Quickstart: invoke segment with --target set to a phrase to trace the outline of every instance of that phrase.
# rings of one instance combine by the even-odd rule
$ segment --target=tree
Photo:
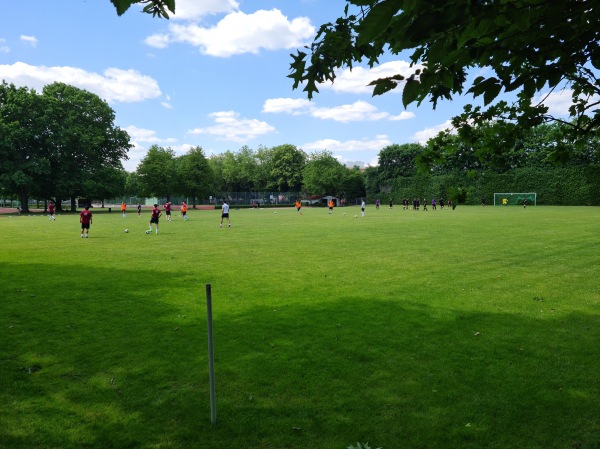
[[[298,149],[294,145],[286,144],[278,146],[272,148],[272,154],[270,176],[271,181],[279,192],[290,191],[300,191],[302,184],[302,172],[306,163],[307,155],[303,151]]]
[[[366,196],[365,176],[358,166],[354,166],[351,170],[347,170],[345,179],[341,187],[340,195],[350,200],[358,198],[362,198]]]
[[[213,181],[213,176],[212,171],[201,147],[190,148],[187,154],[178,158],[177,172],[177,176],[179,180],[179,187],[178,191],[183,194],[192,198],[192,204],[195,209],[196,203],[196,199],[208,195]]]
[[[213,178],[212,189],[215,192],[223,192],[228,191],[227,187],[225,183],[223,175],[224,165],[224,154],[219,154],[217,155],[211,155],[208,159],[209,166],[213,174]]]
[[[392,144],[380,150],[378,157],[378,163],[381,179],[384,180],[393,179],[400,176],[408,177],[413,176],[418,172],[415,163],[416,157],[424,152],[424,147],[419,144],[402,144],[404,145]]]
[[[219,190],[227,192],[254,191],[258,188],[264,187],[258,162],[255,151],[244,145],[237,153],[227,151],[221,155],[212,158],[212,164],[215,174],[221,178],[221,187]]]
[[[126,159],[130,146],[128,133],[114,125],[115,114],[105,101],[90,92],[62,83],[55,82],[43,88],[45,112],[43,119],[46,130],[42,148],[50,162],[51,169],[48,181],[51,186],[51,192],[60,211],[61,198],[71,198],[71,211],[76,209],[75,198],[83,192],[83,186],[89,177],[94,177],[96,171],[101,171],[107,168],[122,169],[121,159]]]
[[[365,169],[364,174],[365,190],[367,195],[376,194],[381,191],[382,182],[380,174],[379,167],[370,166]]]
[[[43,116],[45,108],[44,99],[33,90],[25,88],[18,88],[13,85],[2,82],[0,86],[0,185],[3,191],[19,197],[23,212],[28,212],[28,201],[31,194],[43,191],[43,180],[50,173],[50,162],[43,152],[41,143],[46,132]]]
[[[321,196],[330,195],[336,195],[340,194],[347,175],[347,168],[331,155],[333,154],[328,151],[324,151],[311,154],[307,163],[303,171],[303,190],[308,194]]]
[[[142,191],[139,174],[137,172],[127,173],[124,192],[126,196],[139,196]]]
[[[447,0],[417,1],[388,0],[348,0],[342,17],[321,26],[309,50],[310,55],[300,49],[292,58],[290,78],[294,80],[293,87],[298,88],[302,84],[310,99],[318,89],[317,84],[335,80],[337,68],[354,66],[365,59],[371,68],[387,50],[394,56],[409,50],[413,72],[408,75],[399,74],[371,81],[374,96],[402,86],[402,101],[405,107],[414,102],[419,105],[428,98],[434,108],[441,99],[451,100],[455,95],[469,94],[483,99],[484,107],[468,105],[462,114],[453,120],[453,125],[460,130],[491,121],[502,120],[519,124],[515,131],[524,132],[532,126],[551,121],[567,124],[571,140],[585,138],[586,134],[598,132],[600,121],[599,95],[600,83],[598,72],[600,68],[600,3],[594,0],[564,0],[557,2],[542,0]],[[553,94],[562,89],[571,89],[570,121],[565,121],[548,114],[548,108],[537,97],[546,88]],[[474,67],[491,69],[468,85],[467,70]],[[515,100],[499,100],[499,94],[507,94]],[[356,14],[349,14],[349,5],[358,6]]]
[[[108,198],[121,197],[124,193],[128,175],[125,169],[106,166],[97,169],[85,176],[82,189],[82,196],[88,199],[88,203],[92,199],[98,199],[102,201],[102,205],[104,208],[104,200]]]
[[[163,148],[153,144],[149,149],[146,155],[141,161],[137,168],[137,172],[139,176],[139,180],[142,190],[142,195],[150,197],[152,196],[160,198],[165,197],[169,202],[170,196],[174,192],[176,184],[176,176],[175,153],[171,148]]]
[[[96,171],[108,168],[122,169],[121,159],[127,159],[127,152],[130,147],[128,134],[114,125],[114,111],[99,97],[89,92],[61,83],[55,83],[45,86],[40,96],[34,91],[1,83],[0,88],[0,126],[1,130],[0,147],[0,182],[7,191],[11,191],[20,197],[23,209],[27,210],[28,197],[33,194],[45,199],[53,198],[60,212],[62,203],[61,199],[71,197],[71,209],[76,210],[75,197],[83,192],[84,183],[95,176]]]

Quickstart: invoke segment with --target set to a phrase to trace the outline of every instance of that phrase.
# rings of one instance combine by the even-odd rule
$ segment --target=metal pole
[[[216,424],[216,408],[215,387],[214,364],[213,338],[212,321],[212,307],[211,284],[206,284],[207,317],[208,321],[208,338],[209,372],[210,396],[211,423]]]

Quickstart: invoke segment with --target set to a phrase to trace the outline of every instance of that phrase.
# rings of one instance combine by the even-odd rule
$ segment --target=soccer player
[[[365,214],[365,208],[366,206],[365,201],[363,198],[361,205],[361,214],[364,218]]]
[[[187,214],[187,205],[185,201],[182,201],[181,210],[181,214],[185,221],[186,220],[188,219]]]
[[[81,238],[89,238],[89,232],[90,226],[92,223],[92,212],[89,211],[89,206],[86,206],[82,212],[80,213],[81,233]]]
[[[376,204],[375,202],[376,208],[376,210],[379,210],[380,204],[380,200],[378,199],[376,199]]]
[[[162,214],[159,208],[158,209],[158,204],[154,204],[154,208],[152,209],[150,222],[149,223],[149,231],[152,232],[153,226],[151,225],[156,224],[156,234],[158,234],[159,228],[159,219]]]
[[[232,227],[231,226],[229,215],[229,206],[226,200],[223,200],[222,211],[221,219],[219,227],[221,228],[222,227],[223,219],[226,218],[228,222],[228,227]]]
[[[440,197],[439,202],[441,210],[443,210],[444,206],[444,201],[443,197]]]
[[[164,205],[164,208],[166,216],[166,221],[171,221],[171,204],[172,203],[168,202]]]
[[[423,200],[423,209],[424,211],[428,211],[427,206],[427,201],[425,197]]]
[[[328,204],[329,210],[329,214],[333,214],[334,203],[333,199],[330,199],[329,203]]]
[[[389,203],[389,209],[392,209],[393,207],[393,199],[390,198]]]
[[[137,206],[138,216],[139,217],[141,217],[141,212],[142,208],[141,203],[138,202]]]
[[[126,203],[123,201],[121,205],[122,217],[125,218],[126,216]]]
[[[507,206],[508,202],[507,198],[505,196],[502,200],[502,204],[503,206]]]
[[[296,200],[295,204],[295,208],[296,207],[299,214],[302,215],[301,209],[302,205],[300,201],[301,200]]]
[[[55,220],[54,211],[55,210],[54,205],[52,201],[51,200],[48,206],[49,214],[49,220]]]
[[[437,210],[436,207],[436,202],[434,198],[432,198],[431,202],[432,208],[433,210]]]

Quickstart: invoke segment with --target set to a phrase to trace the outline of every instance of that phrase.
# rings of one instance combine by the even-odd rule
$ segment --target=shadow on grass
[[[0,303],[0,398],[4,405],[0,413],[0,447],[15,448],[236,448],[344,448],[357,441],[369,441],[374,448],[547,448],[594,447],[600,436],[600,364],[598,314],[564,313],[543,320],[510,313],[467,313],[458,309],[442,313],[420,303],[354,296],[313,304],[245,307],[236,312],[220,313],[218,296],[214,304],[218,423],[210,426],[204,298],[181,299],[168,288],[179,281],[173,277],[166,284],[156,272],[138,270],[119,274],[98,268],[62,267],[60,273],[45,265],[0,266],[6,293]],[[43,287],[31,288],[23,280],[37,278]]]

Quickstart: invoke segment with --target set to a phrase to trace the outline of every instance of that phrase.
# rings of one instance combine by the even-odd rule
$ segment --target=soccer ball
[[[359,216],[355,215],[354,217],[357,218]]]
[[[127,233],[129,232],[128,229],[125,229],[124,232]]]
[[[277,213],[275,210],[274,214],[278,214]]]
[[[148,234],[151,232],[148,230],[146,230],[145,233]]]

